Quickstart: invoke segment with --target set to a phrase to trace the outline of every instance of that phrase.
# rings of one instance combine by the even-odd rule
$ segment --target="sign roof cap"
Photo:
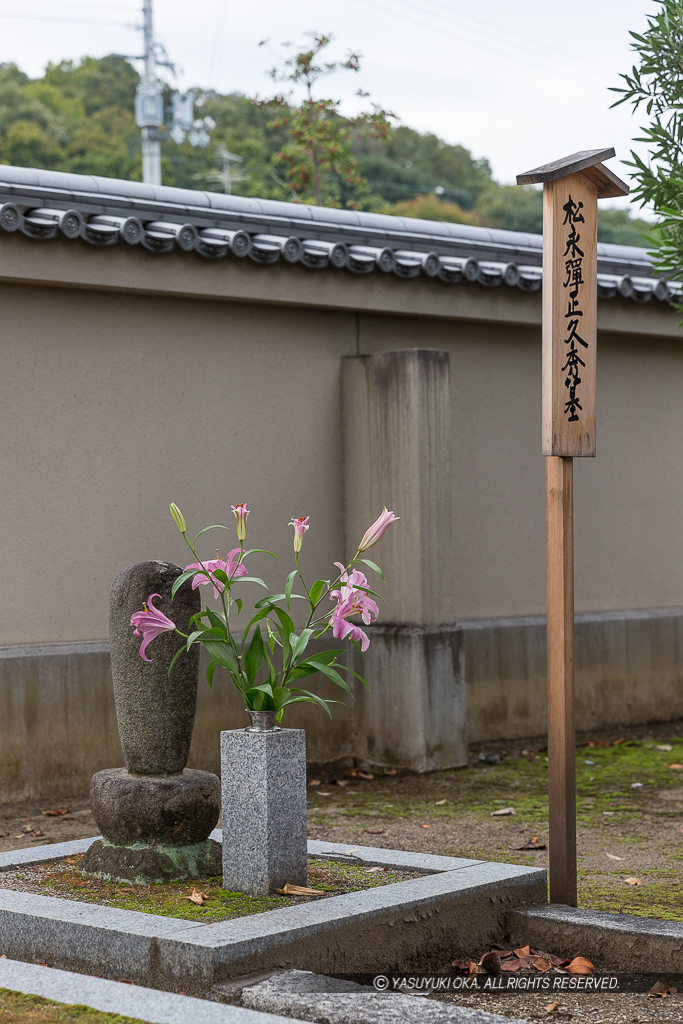
[[[518,175],[516,180],[518,185],[551,182],[578,172],[583,172],[588,179],[598,186],[598,198],[607,198],[627,195],[630,188],[610,170],[603,165],[602,161],[616,156],[614,148],[579,151],[578,152]]]

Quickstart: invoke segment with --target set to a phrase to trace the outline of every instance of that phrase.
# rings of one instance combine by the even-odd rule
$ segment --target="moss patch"
[[[0,1020],[4,1020],[11,1024],[141,1024],[135,1019],[115,1014],[106,1013],[84,1006],[59,1003],[37,996],[24,994],[6,989],[0,987]]]
[[[661,870],[639,871],[637,876],[642,885],[631,885],[626,882],[626,872],[619,876],[612,874],[596,875],[585,871],[579,872],[578,889],[578,903],[580,907],[615,913],[632,915],[662,920],[683,921],[683,893],[680,886],[680,871]]]
[[[312,771],[321,784],[310,787],[309,835],[314,839],[374,845],[539,867],[547,866],[547,851],[517,849],[536,837],[543,844],[548,839],[547,754],[541,741],[525,740],[506,744],[489,744],[474,748],[468,767],[424,776],[376,774],[371,780],[347,774],[330,772]],[[683,722],[581,735],[576,752],[578,856],[580,869],[579,905],[613,912],[637,913],[673,920],[683,920],[683,906],[677,895],[683,851],[683,770],[668,766],[683,764]],[[492,817],[491,812],[513,806],[515,815]],[[642,886],[628,886],[624,880],[631,875],[642,879]]]
[[[81,857],[77,856],[46,866],[36,866],[0,876],[0,885],[6,887],[146,913],[208,923],[239,918],[305,902],[402,881],[415,877],[415,872],[373,871],[358,865],[316,860],[309,865],[309,886],[320,891],[320,896],[285,896],[279,895],[255,896],[222,890],[220,877],[146,886],[120,885],[81,877],[77,870]],[[194,890],[201,892],[204,901],[200,906],[188,898]]]

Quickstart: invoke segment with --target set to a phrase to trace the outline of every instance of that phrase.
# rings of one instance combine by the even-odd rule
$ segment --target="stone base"
[[[426,627],[388,625],[366,627],[371,643],[364,659],[356,654],[354,667],[366,680],[371,690],[356,684],[354,705],[356,758],[369,766],[389,766],[423,772],[447,769],[467,764],[467,708],[461,632],[456,626]]]
[[[90,791],[91,805],[94,817],[104,837],[116,846],[193,846],[204,842],[217,824],[220,813],[220,782],[217,776],[207,772],[185,769],[181,774],[161,776],[134,776],[123,768],[102,770],[93,776]]]
[[[275,731],[251,732],[245,730],[225,731],[221,733],[222,786],[223,810],[223,887],[227,890],[264,895],[287,884],[307,885],[306,758],[305,730],[282,729]]]
[[[197,844],[181,846],[146,846],[142,844],[116,845],[105,840],[97,840],[87,851],[79,866],[79,872],[86,877],[93,877],[110,882],[143,885],[204,877],[220,876],[222,867],[221,846],[215,840],[209,839]]]

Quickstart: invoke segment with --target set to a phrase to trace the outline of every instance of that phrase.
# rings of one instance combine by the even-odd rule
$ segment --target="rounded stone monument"
[[[147,663],[140,656],[141,639],[134,632],[130,617],[141,610],[151,594],[156,594],[155,607],[168,616],[183,633],[190,633],[189,619],[202,608],[199,594],[187,581],[170,601],[172,585],[183,569],[167,562],[149,561],[132,566],[117,577],[112,587],[110,610],[111,663],[117,719],[125,767],[100,771],[92,777],[90,794],[93,814],[103,837],[91,846],[78,866],[82,874],[110,881],[141,884],[221,875],[221,846],[209,837],[220,816],[220,782],[216,775],[186,768],[194,722],[198,684],[199,651],[196,645],[177,659],[169,677],[168,670],[174,656],[183,645],[182,637],[169,630],[151,640]]]

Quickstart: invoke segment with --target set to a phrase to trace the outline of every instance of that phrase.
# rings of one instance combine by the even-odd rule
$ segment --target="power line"
[[[36,15],[13,14],[0,12],[0,18],[5,18],[11,20],[19,20],[40,21],[59,22],[83,24],[95,24],[119,27],[129,29],[134,27],[137,31],[137,26],[119,21],[113,21],[85,18],[60,17]]]
[[[209,69],[209,75],[208,82],[209,88],[212,88],[214,83],[214,73],[218,51],[223,35],[228,5],[228,0],[223,0],[223,4],[222,9],[219,14],[214,41]]]
[[[455,24],[462,22],[470,22],[472,26],[465,26],[466,31],[479,33],[484,32],[489,35],[497,36],[500,42],[512,42],[513,46],[531,51],[535,51],[536,55],[545,59],[554,53],[567,64],[571,64],[586,69],[590,72],[594,72],[594,65],[583,59],[580,55],[557,46],[544,40],[539,42],[529,38],[527,34],[508,27],[500,27],[485,19],[479,17],[469,11],[454,11],[440,0],[422,0],[423,11],[425,6],[434,8],[435,17],[445,18]]]
[[[372,0],[356,0],[365,8],[370,7],[387,17],[391,19],[400,19],[422,29],[455,39],[462,43],[462,34],[450,30],[442,24],[430,24],[419,20],[411,14],[398,14],[395,8],[391,9],[382,6]],[[472,45],[484,52],[501,56],[518,64],[520,56],[519,51],[513,51],[484,40],[477,34],[467,41],[468,45]],[[531,67],[543,73],[547,72],[549,66],[542,66],[527,58],[524,62],[527,67]],[[597,76],[594,81],[598,81]]]

